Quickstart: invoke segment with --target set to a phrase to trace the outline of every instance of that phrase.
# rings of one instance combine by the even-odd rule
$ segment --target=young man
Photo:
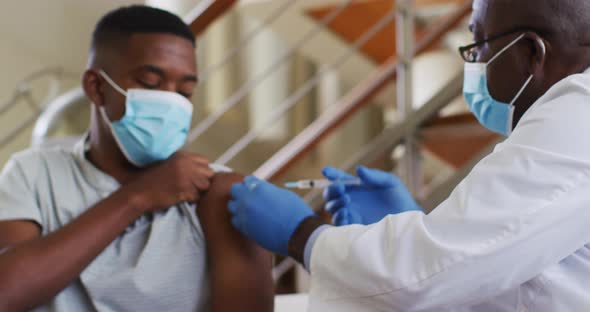
[[[228,184],[222,181],[240,181],[240,176],[219,176],[216,188],[210,191],[205,205],[196,209],[202,193],[208,190],[214,173],[205,157],[178,151],[184,143],[190,126],[192,106],[189,100],[197,82],[194,35],[179,18],[167,12],[143,6],[132,6],[115,10],[102,18],[94,32],[88,68],[83,77],[83,87],[92,104],[89,135],[72,150],[56,149],[30,150],[18,154],[11,159],[0,177],[0,311],[168,311],[228,311],[237,305],[244,311],[272,311],[272,282],[270,276],[270,257],[231,228],[228,212],[218,208],[225,206]]]

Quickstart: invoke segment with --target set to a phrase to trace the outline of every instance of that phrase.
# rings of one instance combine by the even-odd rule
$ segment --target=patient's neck
[[[115,179],[119,184],[124,185],[135,179],[144,169],[135,167],[125,157],[114,140],[111,135],[102,134],[91,130],[89,140],[90,147],[86,154],[86,158],[97,168]]]

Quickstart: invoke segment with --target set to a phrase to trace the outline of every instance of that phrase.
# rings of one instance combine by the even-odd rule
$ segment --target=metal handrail
[[[23,79],[17,83],[15,90],[12,97],[7,101],[0,105],[0,114],[4,113],[11,108],[14,107],[21,98],[30,95],[30,84],[34,81],[47,76],[55,76],[58,82],[62,77],[67,76],[74,76],[74,74],[65,72],[65,70],[61,67],[47,67],[32,73],[27,76]],[[53,94],[55,89],[52,84],[50,88],[50,94]]]
[[[285,100],[277,107],[271,111],[270,116],[262,122],[263,127],[258,127],[250,130],[232,146],[221,156],[216,161],[217,163],[226,164],[236,156],[261,134],[265,126],[269,126],[273,122],[282,116],[295,105],[319,83],[321,78],[328,72],[339,67],[343,64],[380,31],[384,28],[394,19],[396,13],[393,9],[391,12],[383,17],[349,47],[343,54],[338,57],[336,61],[326,66],[322,66],[318,72],[291,96]]]
[[[391,81],[396,78],[397,61],[393,56],[356,87],[334,105],[335,109],[326,111],[310,125],[255,171],[255,175],[264,179],[273,179],[290,169],[297,161],[309,153],[313,148],[352,116],[358,110],[363,107]],[[423,37],[416,46],[414,56],[426,51],[438,43],[444,35],[461,23],[471,11],[471,1],[466,1],[455,13],[446,19]]]
[[[273,23],[287,11],[291,7],[296,3],[296,1],[290,0],[286,0],[265,18],[261,22],[256,28],[247,34],[229,51],[223,56],[219,62],[208,67],[204,72],[199,75],[199,83],[203,83],[209,80],[212,74],[216,72],[222,68],[239,52],[267,27]]]
[[[376,137],[368,143],[363,146],[340,166],[344,171],[351,171],[356,166],[360,164],[371,164],[403,142],[404,138],[409,133],[416,131],[419,127],[433,118],[445,107],[455,99],[461,95],[463,82],[463,74],[461,71],[442,88],[425,104],[408,118],[398,122],[395,126],[385,129]],[[312,206],[316,206],[321,198],[318,193],[311,192],[304,197]]]
[[[202,0],[188,13],[184,19],[184,21],[188,24],[195,36],[199,36],[211,23],[224,14],[237,3],[237,0]]]
[[[60,115],[64,113],[76,103],[78,103],[86,97],[82,87],[77,87],[55,98],[39,116],[35,123],[32,134],[32,146],[39,146],[43,144],[49,132],[59,120]]]
[[[33,114],[25,119],[25,121],[16,127],[6,135],[1,138],[0,139],[0,149],[4,147],[13,141],[19,135],[30,126],[32,126],[33,125],[40,114]]]
[[[356,165],[363,164],[369,164],[374,162],[400,144],[404,141],[405,136],[409,133],[413,132],[426,122],[437,116],[440,111],[459,96],[461,95],[463,83],[463,72],[460,72],[454,77],[443,87],[425,104],[419,109],[395,126],[385,130],[372,141],[359,149],[359,151],[348,159],[342,167],[346,170],[352,170]]]
[[[260,74],[249,80],[244,84],[229,98],[225,102],[221,104],[220,108],[209,116],[195,127],[191,131],[188,136],[187,145],[192,143],[197,139],[225,114],[236,105],[257,86],[268,78],[272,74],[280,68],[280,66],[286,64],[285,61],[290,57],[305,44],[307,43],[323,30],[329,24],[345,9],[355,0],[346,0],[338,7],[327,15],[314,27],[305,34],[293,45]]]
[[[0,106],[0,114],[4,114],[10,109],[16,106],[22,98],[25,100],[34,112],[21,123],[7,133],[7,134],[0,138],[0,150],[13,141],[19,135],[30,126],[34,124],[37,118],[44,112],[51,100],[58,96],[61,88],[61,83],[64,77],[74,78],[78,76],[74,74],[67,72],[61,67],[48,67],[35,72],[27,76],[17,84],[16,90],[11,99]],[[31,89],[31,83],[37,80],[48,77],[47,76],[51,78],[48,92],[44,100],[39,101],[35,101],[32,96]]]

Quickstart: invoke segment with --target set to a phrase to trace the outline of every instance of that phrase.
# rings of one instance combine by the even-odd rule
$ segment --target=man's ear
[[[532,57],[530,66],[531,74],[536,77],[542,76],[545,71],[546,61],[547,63],[547,57],[550,47],[550,43],[546,41],[537,34],[532,32],[528,32],[525,37],[531,42],[532,46]]]
[[[104,106],[104,94],[102,86],[103,86],[103,82],[97,70],[91,69],[87,69],[84,73],[82,77],[82,83],[83,89],[86,95],[91,101],[95,105],[100,106]]]

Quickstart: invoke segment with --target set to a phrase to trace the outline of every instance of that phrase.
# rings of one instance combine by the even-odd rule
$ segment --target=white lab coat
[[[391,216],[372,226],[352,226],[328,229],[319,236],[312,250],[310,269],[312,278],[310,311],[470,311],[487,312],[518,311],[590,311],[590,70],[583,74],[571,76],[558,83],[527,112],[511,136],[476,166],[470,174],[438,208],[428,215],[414,212]]]

